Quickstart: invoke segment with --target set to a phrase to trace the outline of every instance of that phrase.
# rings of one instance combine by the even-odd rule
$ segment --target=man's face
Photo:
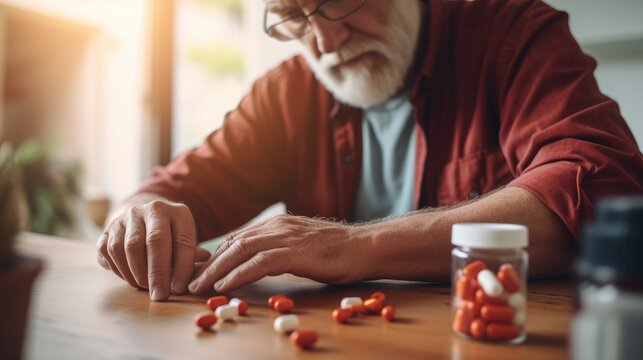
[[[353,14],[340,20],[332,21],[316,14],[308,18],[313,30],[300,39],[304,56],[319,80],[338,100],[357,107],[366,108],[382,103],[403,90],[405,79],[413,60],[421,23],[421,8],[418,0],[366,0],[365,4]],[[308,0],[268,0],[292,8],[294,12],[306,14],[313,12],[322,1]]]

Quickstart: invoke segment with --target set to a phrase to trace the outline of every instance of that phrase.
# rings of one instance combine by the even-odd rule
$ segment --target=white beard
[[[392,7],[385,30],[386,38],[381,41],[353,32],[348,42],[335,53],[322,54],[319,58],[308,48],[302,45],[302,53],[317,78],[339,101],[358,108],[368,108],[382,103],[399,93],[403,88],[406,77],[413,62],[421,24],[421,9],[419,1],[391,1]],[[358,63],[347,66],[337,66],[367,52],[376,52],[378,57],[383,58],[383,66],[372,66],[371,59],[359,59]],[[377,56],[372,53],[366,56],[371,57]]]

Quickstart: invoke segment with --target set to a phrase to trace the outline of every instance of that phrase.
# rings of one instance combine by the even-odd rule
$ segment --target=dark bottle
[[[580,309],[573,321],[571,338],[573,359],[578,360],[639,360],[643,359],[643,196],[605,199],[598,204],[595,220],[583,230],[583,250],[577,269],[577,273],[579,280],[577,292]]]

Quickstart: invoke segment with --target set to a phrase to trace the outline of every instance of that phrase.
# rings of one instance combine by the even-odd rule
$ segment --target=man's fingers
[[[206,267],[204,271],[191,282],[189,288],[190,292],[194,294],[200,294],[211,288],[215,282],[244,262],[247,261],[260,252],[280,247],[280,241],[275,238],[256,237],[248,238],[240,236],[233,240],[229,240],[223,243],[212,258],[213,260],[210,265]]]
[[[134,277],[130,271],[125,252],[125,243],[124,239],[125,233],[125,228],[121,222],[112,227],[109,232],[109,237],[107,245],[107,251],[112,262],[110,265],[114,264],[123,279],[131,286],[135,288],[140,288]]]
[[[97,255],[97,260],[98,264],[106,270],[111,271],[111,270],[108,263],[106,261],[99,252]]]
[[[171,289],[174,294],[185,294],[187,291],[187,285],[194,273],[194,265],[196,258],[196,231],[192,216],[188,208],[183,205],[173,213],[171,228],[173,237],[172,246],[172,276]]]
[[[219,245],[215,252],[211,254],[208,258],[204,260],[205,266],[198,268],[200,269],[196,269],[193,276],[193,280],[198,278],[209,265],[213,262],[226,250],[230,247],[233,242],[231,234],[226,240]],[[192,282],[190,285],[193,286]]]
[[[205,249],[206,248],[197,247],[196,256],[196,262],[198,262],[198,263],[207,261],[211,256],[212,255],[209,250]]]
[[[214,288],[217,292],[224,293],[235,289],[239,287],[259,280],[266,276],[271,276],[280,275],[290,271],[290,250],[287,248],[279,248],[258,253],[249,260],[239,266],[219,281],[215,283]]]
[[[133,216],[128,216],[127,225],[125,232],[125,245],[124,245],[127,262],[133,276],[140,288],[149,289],[147,269],[146,234],[145,223],[141,217],[136,215],[131,213],[132,209],[129,213]]]
[[[207,264],[204,262],[196,262],[195,265],[195,272],[203,270]]]
[[[157,213],[147,212],[145,224],[147,230],[146,239],[146,245],[148,269],[148,280],[150,291],[150,298],[154,301],[162,301],[168,299],[170,292],[170,276],[172,256],[172,244],[170,223],[169,219],[161,216],[160,220]],[[154,206],[152,202],[149,206]]]

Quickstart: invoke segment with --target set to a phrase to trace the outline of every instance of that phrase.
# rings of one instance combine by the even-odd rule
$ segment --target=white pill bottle
[[[453,246],[451,263],[452,271],[452,331],[459,336],[479,341],[513,344],[521,343],[526,339],[527,283],[528,254],[526,249],[528,245],[528,230],[526,226],[514,224],[480,223],[453,224],[451,238]]]

